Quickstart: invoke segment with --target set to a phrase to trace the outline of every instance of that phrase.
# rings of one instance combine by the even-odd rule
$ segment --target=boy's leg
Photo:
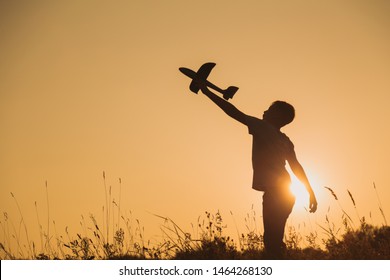
[[[295,197],[289,192],[278,193],[274,192],[266,192],[263,196],[263,213],[264,235],[264,243],[265,249],[270,258],[281,258],[285,245],[283,241],[285,227],[287,219],[292,210],[293,206],[295,202]]]

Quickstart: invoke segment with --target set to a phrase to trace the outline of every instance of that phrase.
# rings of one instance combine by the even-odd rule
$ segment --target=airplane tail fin
[[[210,62],[202,65],[199,69],[196,74],[196,79],[201,80],[207,80],[208,77],[210,73],[216,64],[211,62]],[[195,93],[199,93],[198,92],[200,89],[196,82],[196,81],[193,80],[190,85],[190,90]]]
[[[234,86],[231,86],[229,87],[224,91],[223,96],[224,99],[227,100],[230,98],[233,98],[234,94],[236,93],[239,88]]]

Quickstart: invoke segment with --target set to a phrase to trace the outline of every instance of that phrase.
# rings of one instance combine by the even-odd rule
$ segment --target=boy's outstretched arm
[[[228,102],[211,91],[203,84],[201,87],[202,92],[208,97],[219,107],[228,115],[234,119],[246,125],[247,125],[247,122],[248,116],[235,107],[234,105]]]
[[[293,152],[293,154],[288,158],[288,162],[291,168],[291,169],[296,176],[304,185],[309,194],[310,198],[309,199],[309,209],[311,213],[314,213],[317,209],[317,201],[313,190],[302,166],[299,162],[296,156],[295,152]]]

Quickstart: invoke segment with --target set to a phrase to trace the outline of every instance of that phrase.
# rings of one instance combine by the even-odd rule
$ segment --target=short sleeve
[[[282,134],[284,139],[283,140],[283,141],[287,154],[295,154],[294,148],[294,144],[293,143],[289,138],[290,137],[286,136],[283,132]]]

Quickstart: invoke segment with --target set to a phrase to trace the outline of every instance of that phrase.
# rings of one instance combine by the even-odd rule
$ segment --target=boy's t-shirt
[[[294,153],[294,145],[287,136],[268,123],[260,119],[250,116],[247,120],[247,124],[249,132],[253,137],[252,152],[253,179],[252,188],[259,191],[263,191],[278,190],[288,188],[291,182],[290,176],[285,167],[286,161],[289,154]]]

